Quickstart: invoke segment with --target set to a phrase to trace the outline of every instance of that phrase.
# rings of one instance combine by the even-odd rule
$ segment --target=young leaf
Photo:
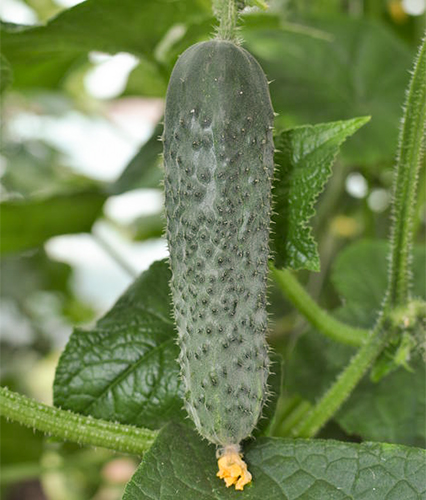
[[[294,269],[307,269],[313,271],[320,271],[320,265],[318,252],[308,222],[315,213],[314,204],[331,174],[331,167],[342,143],[362,126],[369,121],[368,116],[349,120],[322,124],[297,127],[283,132],[275,139],[275,146],[278,151],[274,157],[277,164],[275,175],[274,190],[275,198],[273,222],[275,222],[272,246],[275,251],[276,257],[275,263],[276,267],[286,267]]]
[[[325,499],[343,500],[356,499],[400,499],[419,498],[424,492],[424,475],[426,471],[426,452],[420,449],[377,443],[356,444],[327,440],[288,440],[273,438],[261,438],[250,443],[245,449],[245,458],[253,477],[253,483],[241,493],[227,487],[216,476],[215,450],[190,429],[172,423],[161,431],[154,444],[145,456],[142,463],[126,487],[123,500],[159,500],[174,499],[197,500],[238,499],[257,500],[264,498],[271,500],[292,499],[296,500]]]
[[[0,253],[21,251],[42,245],[49,238],[57,235],[91,231],[90,230],[94,222],[99,215],[106,198],[105,194],[96,190],[87,190],[79,192],[54,195],[44,198],[36,198],[12,200],[3,202],[0,206],[2,219],[0,235]]]
[[[104,419],[156,429],[172,419],[183,416],[179,371],[177,362],[178,350],[175,340],[174,324],[171,315],[168,283],[170,278],[170,272],[166,261],[158,261],[140,276],[103,318],[98,321],[94,329],[90,331],[75,330],[70,339],[57,367],[54,388],[54,405],[76,412]]]
[[[349,399],[334,418],[347,433],[359,435],[364,439],[382,440],[411,445],[424,446],[426,410],[425,391],[426,376],[424,361],[414,352],[409,363],[412,371],[401,368],[374,384],[367,375],[362,380]],[[335,313],[339,318],[349,323],[369,328],[374,324],[385,293],[387,278],[387,257],[388,246],[386,242],[361,241],[346,248],[339,256],[333,268],[332,280],[346,305]],[[353,353],[353,348],[332,342],[315,332],[309,332],[300,338],[287,364],[286,388],[292,394],[297,393],[311,401],[315,401],[319,394],[324,391],[348,362]],[[426,257],[424,248],[419,247],[415,249],[413,262],[415,279],[413,291],[415,297],[426,298],[425,267]]]

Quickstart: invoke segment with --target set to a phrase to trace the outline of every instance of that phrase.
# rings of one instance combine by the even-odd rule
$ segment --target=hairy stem
[[[213,0],[213,6],[215,15],[219,22],[219,26],[217,31],[217,35],[219,39],[232,41],[236,41],[236,32],[238,17],[238,9],[236,0]]]
[[[300,422],[292,431],[292,435],[296,437],[311,438],[321,429],[336,412],[346,400],[385,346],[388,340],[389,335],[383,327],[383,322],[381,319],[371,336],[353,357],[348,365],[338,377],[336,381],[315,406]]]
[[[333,340],[343,343],[355,346],[361,346],[369,336],[369,331],[352,327],[334,318],[319,306],[309,295],[290,271],[286,269],[278,270],[271,263],[270,267],[272,275],[281,290],[291,302],[305,317],[310,323],[322,333]]]
[[[411,269],[413,234],[413,223],[415,216],[417,181],[422,160],[425,137],[426,117],[426,36],[420,47],[419,53],[416,59],[406,98],[405,107],[400,133],[398,151],[398,157],[395,174],[392,210],[393,223],[391,233],[391,246],[388,288],[384,308],[389,310],[396,306],[405,305],[409,299],[411,283]]]
[[[157,434],[156,431],[119,424],[76,414],[39,403],[32,399],[11,391],[3,387],[0,390],[0,415],[26,426],[31,427],[44,433],[55,436],[61,439],[75,442],[83,445],[98,446],[125,453],[140,455],[147,451],[154,441]]]

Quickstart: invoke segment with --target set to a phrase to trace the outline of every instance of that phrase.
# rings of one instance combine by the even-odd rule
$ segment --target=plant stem
[[[314,436],[335,413],[346,400],[382,350],[388,341],[389,335],[383,327],[383,320],[380,320],[376,328],[369,339],[359,350],[353,357],[348,365],[338,377],[336,381],[315,406],[300,422],[292,431],[292,436],[297,437],[310,438]]]
[[[411,284],[411,269],[413,234],[413,222],[415,215],[417,182],[420,169],[425,138],[426,116],[426,36],[421,45],[414,67],[406,98],[404,114],[400,131],[397,161],[394,181],[392,211],[393,223],[391,233],[391,246],[388,288],[384,308],[389,311],[396,306],[405,305],[409,299]]]
[[[301,285],[293,274],[288,269],[278,270],[270,263],[270,268],[273,277],[283,293],[311,324],[327,337],[339,342],[355,346],[361,346],[371,334],[366,330],[352,327],[334,318],[319,306],[308,294]]]
[[[219,26],[217,31],[217,35],[220,40],[236,41],[236,30],[238,18],[238,9],[236,4],[236,0],[213,0],[214,13],[219,22]]]
[[[3,387],[0,390],[0,415],[24,425],[65,440],[76,442],[82,445],[98,446],[125,453],[140,455],[149,449],[155,439],[157,432],[151,430],[110,422],[76,414],[71,412],[41,404],[32,399],[11,391]]]

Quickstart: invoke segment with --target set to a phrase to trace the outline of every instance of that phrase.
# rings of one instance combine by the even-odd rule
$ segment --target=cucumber
[[[251,434],[260,416],[267,394],[267,379],[269,371],[268,350],[265,337],[267,329],[266,298],[271,207],[271,187],[274,167],[272,129],[274,116],[266,77],[257,61],[244,49],[229,41],[213,40],[193,45],[180,56],[172,73],[167,91],[163,139],[164,145],[166,228],[172,274],[171,287],[175,318],[181,350],[179,360],[185,391],[185,407],[201,435],[224,450],[231,450],[238,454],[238,444]]]

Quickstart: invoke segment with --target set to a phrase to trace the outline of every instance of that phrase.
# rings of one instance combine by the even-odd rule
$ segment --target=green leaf
[[[205,0],[188,0],[179,2],[164,0],[153,2],[149,0],[136,1],[132,0],[88,0],[58,14],[45,25],[28,28],[5,25],[2,34],[2,52],[12,63],[16,86],[52,86],[59,83],[60,79],[72,65],[85,60],[85,55],[90,51],[96,50],[113,54],[124,51],[152,59],[155,47],[172,26],[179,23],[186,24],[209,16],[210,12],[209,3]],[[37,85],[37,77],[42,76]]]
[[[11,84],[13,80],[13,73],[10,65],[6,58],[1,54],[0,55],[0,94],[2,94]]]
[[[178,348],[175,342],[174,324],[171,315],[168,283],[170,278],[170,272],[166,261],[158,261],[139,277],[110,310],[90,331],[75,330],[72,335],[57,367],[54,388],[55,405],[83,414],[127,424],[132,424],[155,429],[174,418],[183,416],[179,370],[177,362]]]
[[[424,446],[426,435],[424,423],[426,419],[426,375],[424,361],[414,352],[410,362],[411,372],[401,368],[382,379],[377,383],[373,383],[368,376],[364,378],[338,413],[334,418],[347,433],[359,435],[364,439],[392,442],[411,445]],[[339,318],[355,325],[370,328],[375,322],[386,290],[388,246],[386,242],[361,241],[349,246],[340,254],[333,268],[332,280],[346,305],[337,312]],[[287,364],[286,387],[291,394],[297,393],[313,402],[326,390],[347,363],[353,354],[352,348],[331,341],[315,332],[311,331],[301,337]],[[425,271],[426,257],[424,247],[415,247],[413,266],[415,279],[413,295],[422,299],[426,296]]]
[[[389,251],[388,242],[379,240],[374,241],[362,240],[347,247],[337,258],[333,266],[331,279],[337,291],[341,295],[345,305],[344,310],[341,314],[352,323],[368,328],[373,327],[385,295],[388,271],[387,266],[387,258]],[[426,299],[426,275],[425,271],[426,261],[425,248],[417,245],[414,249],[413,260],[413,288],[412,293],[413,297]]]
[[[114,194],[120,194],[129,190],[140,188],[157,188],[163,176],[163,171],[158,167],[161,161],[162,143],[159,139],[163,130],[162,124],[158,124],[149,140],[143,145],[139,151],[130,162],[120,176],[110,187],[110,191]]]
[[[326,440],[288,440],[273,438],[261,438],[249,444],[245,451],[245,457],[254,480],[242,493],[226,487],[216,476],[217,469],[214,447],[201,440],[192,430],[175,424],[163,429],[152,447],[145,456],[142,463],[126,487],[123,500],[159,500],[174,499],[197,500],[212,500],[232,498],[280,500],[362,500],[404,500],[421,498],[425,491],[424,478],[426,471],[426,453],[420,449],[376,443],[357,444]]]
[[[21,199],[6,201],[0,204],[2,222],[0,234],[0,253],[15,252],[39,246],[49,238],[57,235],[84,232],[90,231],[92,225],[101,212],[106,195],[96,190],[85,190],[79,192],[69,193],[42,198]]]
[[[274,190],[275,200],[273,221],[275,222],[273,245],[276,255],[275,266],[280,267],[286,267],[294,269],[307,269],[313,271],[320,271],[320,265],[317,247],[311,234],[311,229],[307,224],[315,213],[314,204],[318,196],[323,189],[331,173],[331,167],[342,143],[370,120],[366,117],[344,121],[298,127],[282,132],[275,140],[275,146],[278,151],[275,156],[277,167],[275,175]]]
[[[343,159],[350,164],[376,165],[379,161],[392,161],[394,157],[401,111],[413,54],[398,37],[381,24],[357,17],[335,16],[331,18],[326,17],[295,20],[301,27],[300,33],[283,29],[264,29],[242,30],[247,47],[258,59],[272,83],[270,89],[275,111],[282,116],[277,118],[277,125],[313,123],[341,120],[357,116],[372,115],[371,124],[343,148]],[[308,26],[329,36],[322,39],[309,33]]]

